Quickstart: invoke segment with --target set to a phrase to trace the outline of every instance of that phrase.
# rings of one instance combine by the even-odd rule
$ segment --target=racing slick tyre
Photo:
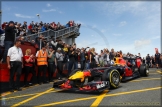
[[[82,71],[80,69],[76,69],[72,71],[69,75],[69,77],[76,73],[78,71]]]
[[[140,75],[143,76],[148,76],[149,74],[149,69],[148,65],[144,64],[142,64],[139,69]]]
[[[109,81],[110,83],[110,88],[118,88],[118,87],[120,83],[120,73],[115,69],[106,69],[103,74],[102,79],[104,81]]]

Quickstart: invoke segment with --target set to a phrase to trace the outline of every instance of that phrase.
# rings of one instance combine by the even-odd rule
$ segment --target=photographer
[[[63,63],[64,55],[61,51],[61,48],[58,48],[56,54],[57,62],[57,66],[59,78],[57,79],[62,79],[63,75]]]
[[[69,62],[68,71],[68,76],[70,74],[73,66],[74,66],[74,69],[76,69],[75,61],[76,63],[75,56],[76,58],[75,54],[76,55],[75,49],[72,47],[71,47],[68,54],[69,58]]]
[[[56,69],[57,63],[55,53],[54,55],[55,50],[53,50],[53,49],[50,45],[48,53],[48,72],[49,82],[51,82],[55,79],[53,79],[53,75]]]
[[[35,40],[36,46],[38,49],[38,50],[42,49],[40,47],[40,42],[42,46],[45,45],[43,41],[44,37],[43,39],[43,35],[40,35],[38,38],[37,36]]]
[[[85,58],[85,53],[86,49],[82,48],[80,54],[81,67],[81,70],[84,70],[85,66],[86,56]],[[89,48],[88,46],[87,48]]]
[[[16,34],[15,30],[15,26],[13,21],[8,22],[10,23],[5,27],[5,38],[4,43],[5,49],[3,57],[3,63],[6,63],[6,61],[8,49],[14,45],[15,37],[15,32]]]

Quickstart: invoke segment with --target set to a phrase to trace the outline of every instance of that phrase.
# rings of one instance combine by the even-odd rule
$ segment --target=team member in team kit
[[[46,50],[46,46],[44,45],[43,45],[41,50],[37,51],[36,55],[37,59],[38,73],[38,84],[40,84],[41,86],[42,82],[45,83],[49,83],[46,81],[46,77],[47,65],[47,59],[48,55]],[[43,74],[41,73],[43,72]],[[41,75],[42,74],[42,77]]]
[[[14,46],[10,48],[9,49],[7,55],[7,61],[8,67],[10,70],[10,74],[9,87],[11,92],[14,92],[14,88],[15,89],[19,91],[23,90],[20,88],[20,78],[23,65],[22,60],[23,62],[23,54],[21,48],[20,49],[21,42],[20,40],[16,40]],[[14,76],[16,72],[16,81],[14,84]]]
[[[158,50],[156,50],[155,57],[155,62],[157,69],[159,68],[160,58],[160,52],[159,54]]]

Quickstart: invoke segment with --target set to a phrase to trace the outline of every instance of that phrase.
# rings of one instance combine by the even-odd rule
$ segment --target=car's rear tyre
[[[139,69],[141,77],[142,76],[148,76],[149,74],[149,70],[148,65],[144,64],[142,64]]]
[[[82,71],[80,69],[76,69],[72,71],[69,75],[69,77],[76,73],[78,71]]]
[[[109,81],[110,83],[110,88],[118,88],[118,87],[120,83],[120,72],[119,74],[118,70],[114,69],[106,69],[103,74],[102,79],[104,81]]]

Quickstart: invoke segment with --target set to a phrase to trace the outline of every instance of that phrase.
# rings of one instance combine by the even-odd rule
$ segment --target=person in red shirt
[[[31,54],[31,49],[27,49],[26,51],[26,55],[24,57],[24,62],[25,60],[24,65],[25,72],[24,79],[24,83],[25,87],[28,87],[29,86],[29,82],[27,80],[28,76],[31,71],[32,74],[32,84],[36,83],[35,82],[34,79],[35,81],[35,76],[36,74],[34,69],[33,69],[35,61],[35,58],[33,54]]]
[[[6,22],[5,21],[2,25],[2,29],[4,30],[6,26]]]
[[[71,27],[73,26],[73,22],[71,20],[69,24],[70,24],[70,28]]]
[[[28,27],[28,31],[31,35],[32,28],[32,24],[30,22],[30,25]]]

